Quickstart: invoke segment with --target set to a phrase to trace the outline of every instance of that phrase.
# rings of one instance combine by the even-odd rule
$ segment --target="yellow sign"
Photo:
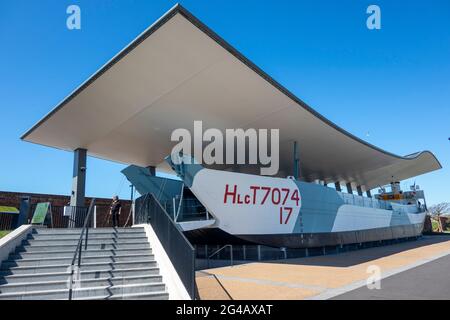
[[[11,214],[19,214],[19,210],[17,208],[8,206],[0,206],[0,213]]]

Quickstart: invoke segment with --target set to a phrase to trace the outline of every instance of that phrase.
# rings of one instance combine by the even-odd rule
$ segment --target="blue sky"
[[[445,169],[416,178],[417,183],[426,190],[428,203],[450,201],[449,183],[450,179],[450,40],[450,4],[449,0],[421,1],[298,1],[241,1],[191,0],[180,3],[264,70],[323,115],[352,133],[386,150],[403,155],[422,150],[433,150]],[[0,105],[1,111],[0,156],[0,190],[47,193],[69,194],[71,187],[72,157],[70,153],[20,141],[19,137],[81,83],[171,7],[176,1],[88,0],[84,1],[46,0],[35,1],[0,0]],[[116,193],[129,198],[129,188],[119,171],[125,166],[89,157],[88,168],[87,194],[106,198]],[[66,28],[66,8],[73,3],[81,7],[82,30],[70,31]],[[366,26],[366,8],[371,4],[380,5],[382,15],[382,30],[368,30]]]

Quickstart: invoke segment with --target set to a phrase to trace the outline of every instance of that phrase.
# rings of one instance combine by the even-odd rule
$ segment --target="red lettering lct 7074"
[[[264,186],[250,186],[248,193],[242,193],[238,192],[237,185],[230,185],[226,183],[224,197],[224,204],[245,205],[262,205],[267,204],[278,205],[280,206],[279,213],[279,224],[287,224],[293,211],[293,206],[298,207],[300,199],[298,189],[281,188]],[[290,205],[289,207],[285,207],[286,204]]]
[[[271,203],[275,205],[284,205],[288,202],[293,205],[298,207],[300,199],[299,194],[297,189],[292,190],[288,188],[282,188],[263,186],[249,186],[250,192],[248,193],[239,193],[236,185],[232,185],[226,184],[225,188],[224,199],[224,204],[243,204],[262,205]]]

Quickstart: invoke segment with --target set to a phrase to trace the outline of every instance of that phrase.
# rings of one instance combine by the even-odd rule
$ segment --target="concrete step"
[[[88,242],[92,239],[115,239],[122,240],[120,239],[139,238],[146,238],[145,232],[124,233],[120,234],[108,233],[94,233],[88,232]],[[71,240],[78,241],[80,237],[80,234],[52,234],[32,234],[28,236],[27,240],[38,240],[43,241],[45,240],[49,241],[56,240]],[[85,234],[82,239],[85,239]]]
[[[147,293],[145,292],[141,292],[143,293],[127,294],[120,295],[106,296],[108,295],[94,297],[90,297],[74,298],[74,300],[168,300],[169,298],[169,294],[165,292],[151,292]]]
[[[74,250],[62,250],[60,251],[54,251],[32,252],[22,252],[14,253],[10,254],[8,259],[10,260],[29,259],[48,258],[69,257],[73,257]],[[98,250],[89,250],[85,251],[83,247],[82,257],[94,257],[117,256],[127,254],[152,254],[152,248],[134,249],[120,249]]]
[[[165,285],[162,283],[146,283],[142,284],[109,285],[86,288],[82,288],[73,290],[73,298],[75,299],[84,298],[91,299],[102,296],[106,298],[113,296],[120,296],[130,294],[135,294],[144,293],[149,294],[154,293],[159,297],[164,297],[166,293],[165,290]],[[67,299],[69,293],[69,289],[59,289],[55,290],[43,290],[26,292],[4,293],[0,293],[0,300],[39,300]]]
[[[80,281],[76,282],[73,293],[73,299],[87,300],[98,299],[168,299],[168,294],[150,245],[143,228],[106,228],[104,229],[89,229],[89,236],[87,250],[82,252],[82,265],[80,275]],[[2,264],[0,268],[0,300],[7,299],[21,300],[34,299],[68,299],[69,290],[70,266],[76,246],[82,229],[56,229],[36,228],[33,232]]]
[[[150,248],[150,244],[147,242],[138,241],[140,242],[128,243],[108,243],[94,244],[88,241],[88,250],[114,250],[121,249],[119,250],[136,249],[141,249]],[[72,244],[56,245],[51,246],[43,244],[36,244],[32,246],[26,245],[19,246],[16,250],[17,253],[24,252],[45,252],[66,251],[70,251],[74,252],[76,248],[76,244]]]
[[[11,267],[5,270],[2,264],[0,271],[0,276],[12,275],[19,274],[34,274],[56,272],[61,272],[68,271],[70,264],[66,263],[67,264],[60,264],[40,266],[25,266]],[[82,270],[104,270],[106,269],[113,270],[117,268],[136,268],[153,267],[157,267],[157,264],[155,260],[143,260],[129,261],[125,262],[103,263],[86,263],[82,265]]]
[[[58,257],[32,258],[12,260],[7,260],[2,263],[1,268],[4,269],[13,267],[28,266],[38,266],[57,265],[62,264],[67,265],[71,263],[73,258],[73,252],[72,255]],[[151,254],[126,254],[110,256],[85,256],[82,252],[82,264],[89,263],[105,263],[126,262],[140,260],[154,260],[154,256]]]
[[[88,244],[120,244],[142,242],[147,242],[147,237],[142,236],[140,237],[117,238],[111,237],[105,237],[93,239],[88,238]],[[32,246],[39,245],[53,246],[62,245],[77,245],[79,239],[59,239],[57,238],[49,240],[43,240],[39,239],[27,239],[22,242],[23,245],[28,245]]]
[[[129,268],[115,269],[111,270],[110,268],[92,270],[90,271],[81,270],[81,278],[85,280],[108,277],[113,278],[117,278],[135,276],[155,276],[159,275],[159,267],[145,267],[143,268]],[[25,274],[21,274],[7,275],[3,277],[0,277],[0,284],[27,283],[39,282],[68,280],[70,273],[67,269],[62,272],[57,272]]]
[[[74,288],[87,288],[105,286],[109,286],[133,284],[142,284],[157,283],[163,285],[161,276],[157,275],[148,275],[144,276],[138,275],[140,276],[133,276],[116,278],[104,277],[104,278],[88,279],[84,280],[81,276],[81,281],[74,283]],[[68,276],[67,279],[54,281],[50,281],[26,283],[16,283],[0,285],[0,294],[11,293],[18,293],[53,290],[68,289],[70,279]]]
[[[140,233],[145,232],[143,228],[89,228],[89,233],[98,234],[113,234],[111,233],[119,234],[123,234]],[[55,229],[47,228],[34,228],[33,234],[40,234],[44,235],[51,234],[59,234],[57,235],[63,234],[67,235],[68,234],[76,234],[80,235],[81,231],[81,228],[53,228]]]

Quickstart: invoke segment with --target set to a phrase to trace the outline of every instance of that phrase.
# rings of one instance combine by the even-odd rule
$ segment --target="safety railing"
[[[174,221],[179,222],[189,221],[196,220],[204,220],[208,218],[208,214],[206,208],[196,199],[188,199],[174,198],[172,199],[161,202],[161,204]]]
[[[233,266],[234,262],[233,255],[233,245],[229,244],[227,244],[218,249],[208,256],[207,259],[208,269],[210,266],[210,259],[214,256],[218,254],[224,249],[228,247],[230,248],[230,266]]]
[[[19,214],[15,213],[4,213],[0,212],[0,230],[12,230],[13,228],[13,222],[14,218]]]
[[[78,257],[77,269],[77,273],[81,272],[82,251],[83,245],[83,236],[85,236],[84,244],[85,248],[85,252],[87,250],[88,242],[88,233],[89,229],[90,219],[94,210],[95,199],[93,198],[88,209],[87,214],[84,221],[83,227],[81,230],[80,236],[71,262],[70,269],[69,290],[69,294],[68,299],[72,301],[73,295],[73,290],[75,270],[75,263]]]
[[[46,227],[53,228],[80,228],[83,226],[86,216],[88,212],[87,207],[83,206],[57,206],[51,205],[52,224]],[[34,213],[36,208],[36,204],[32,204],[28,213],[28,221],[31,222]]]
[[[195,249],[181,231],[154,195],[149,193],[135,200],[135,209],[134,224],[149,223],[152,227],[179,276],[191,298],[195,299],[196,286],[195,283],[195,258],[196,254]]]
[[[375,199],[357,195],[344,193],[342,192],[338,192],[345,204],[355,205],[357,206],[375,208],[388,210],[392,210],[392,208],[391,204],[387,201]]]
[[[53,224],[48,226],[50,228],[82,228],[87,214],[88,207],[83,207],[52,205],[51,208],[52,220]],[[110,205],[104,204],[100,204],[97,199],[95,207],[95,211],[92,213],[93,217],[90,227],[103,228],[112,227],[112,218],[109,213],[110,209]],[[119,217],[119,227],[127,227],[132,225],[132,218],[131,206],[123,202],[121,213]],[[31,221],[36,205],[37,204],[30,205],[30,208],[27,220]]]
[[[72,206],[65,206],[67,207],[63,207],[63,217],[66,217],[67,227],[70,228],[81,228],[84,224],[86,218],[88,214],[88,211],[86,207]],[[53,211],[53,207],[52,210],[52,216],[54,216]]]

